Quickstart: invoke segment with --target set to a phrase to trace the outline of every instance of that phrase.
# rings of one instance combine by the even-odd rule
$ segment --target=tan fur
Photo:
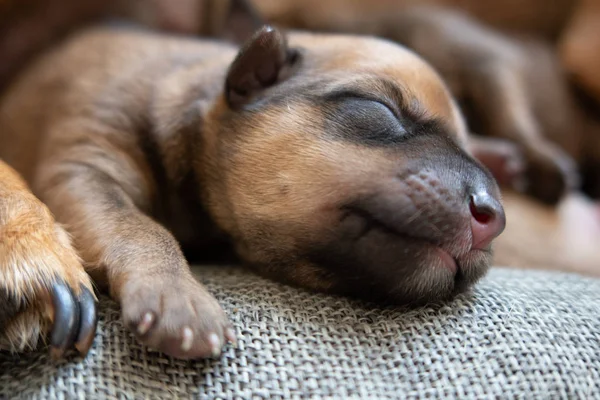
[[[0,340],[0,348],[15,351],[34,348],[45,332],[49,323],[53,320],[53,312],[49,293],[52,283],[59,278],[65,281],[72,289],[78,295],[82,284],[92,290],[91,281],[83,269],[79,258],[71,246],[69,237],[65,230],[55,222],[49,210],[29,190],[26,185],[12,168],[0,160],[0,249],[0,289],[16,302],[15,306],[23,311],[12,319],[6,322],[5,333]]]
[[[581,129],[582,119],[563,70],[564,66],[575,68],[575,62],[560,61],[555,53],[556,38],[564,34],[575,45],[594,47],[593,37],[589,34],[570,33],[564,26],[569,20],[569,13],[580,6],[570,1],[546,3],[537,1],[513,2],[437,1],[374,1],[330,2],[316,5],[310,2],[255,0],[257,5],[267,18],[287,26],[321,30],[374,34],[396,40],[413,49],[435,67],[447,82],[454,96],[465,103],[470,130],[488,136],[503,137],[517,142],[522,148],[527,164],[526,173],[531,184],[527,189],[527,193],[548,203],[556,203],[564,192],[576,186],[578,179],[574,159],[580,163],[596,162],[597,158],[587,153],[590,146],[588,137],[597,136],[597,130],[588,133]],[[595,63],[592,52],[577,52],[587,59],[577,61],[577,65],[592,79]]]

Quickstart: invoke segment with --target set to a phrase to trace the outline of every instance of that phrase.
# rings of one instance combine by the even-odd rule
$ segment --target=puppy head
[[[465,289],[484,274],[490,262],[490,243],[504,228],[504,217],[497,186],[490,174],[464,150],[465,127],[450,96],[438,76],[420,58],[398,45],[372,38],[295,33],[288,40],[276,29],[262,28],[245,44],[228,71],[224,94],[208,114],[200,169],[204,181],[206,202],[218,225],[230,234],[244,260],[269,276],[310,288],[393,302],[418,302],[447,297]]]

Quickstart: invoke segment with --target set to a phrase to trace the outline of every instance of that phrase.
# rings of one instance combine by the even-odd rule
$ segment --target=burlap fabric
[[[103,298],[98,333],[94,346],[85,360],[73,360],[52,364],[42,351],[19,357],[0,353],[0,398],[79,399],[109,398],[126,399],[169,399],[173,398],[224,399],[334,398],[407,399],[600,399],[600,281],[572,275],[503,269],[494,269],[470,296],[462,296],[451,303],[413,310],[376,308],[359,302],[309,293],[270,282],[239,269],[204,267],[198,270],[201,278],[218,298],[235,324],[240,341],[238,349],[227,348],[220,360],[189,362],[175,360],[144,350],[123,328],[117,306]]]

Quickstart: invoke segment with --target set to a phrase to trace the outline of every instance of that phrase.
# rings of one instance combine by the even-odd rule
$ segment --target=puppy
[[[61,224],[67,228],[89,274],[121,304],[124,322],[142,343],[178,358],[217,356],[226,342],[235,342],[235,334],[219,304],[190,273],[185,253],[208,257],[213,249],[232,247],[245,264],[274,279],[315,290],[392,303],[416,303],[447,298],[467,289],[488,271],[491,241],[504,229],[505,219],[497,184],[489,172],[468,153],[466,128],[455,103],[438,75],[419,56],[396,44],[375,38],[295,33],[286,38],[280,31],[264,26],[240,48],[225,43],[163,36],[147,32],[114,27],[93,29],[75,36],[34,64],[17,79],[0,101],[0,156],[19,171]],[[57,280],[68,281],[64,275],[82,272],[77,262],[56,273]],[[20,313],[39,313],[46,301],[40,296]],[[23,263],[4,264],[0,270],[30,273]],[[14,261],[25,257],[20,248],[3,249]],[[25,325],[18,334],[31,342],[37,334]],[[20,302],[26,288],[7,285]],[[31,278],[35,285],[43,278],[34,274]]]

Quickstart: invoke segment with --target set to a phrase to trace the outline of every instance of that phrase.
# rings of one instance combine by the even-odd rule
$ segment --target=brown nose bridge
[[[453,140],[449,136],[435,134],[430,136],[429,142],[421,143],[414,159],[414,170],[426,170],[437,177],[441,188],[454,196],[459,197],[461,202],[467,203],[472,193],[479,191],[487,191],[494,194],[495,180]]]

